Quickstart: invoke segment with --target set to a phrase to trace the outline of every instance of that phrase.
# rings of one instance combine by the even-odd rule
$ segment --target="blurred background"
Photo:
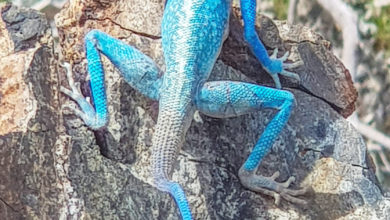
[[[390,192],[390,67],[390,0],[262,0],[258,0],[258,12],[279,20],[287,20],[289,24],[309,26],[332,43],[334,52],[344,63],[349,70],[359,93],[356,113],[347,118],[365,138],[368,149],[377,167],[377,176],[385,191]],[[16,5],[33,8],[46,14],[52,25],[54,36],[57,32],[53,20],[55,15],[68,0],[0,0],[0,2],[11,2]],[[239,0],[233,0],[238,4]]]

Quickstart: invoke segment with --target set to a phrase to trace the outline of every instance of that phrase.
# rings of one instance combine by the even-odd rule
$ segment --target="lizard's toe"
[[[279,48],[275,48],[272,55],[269,57],[272,59],[277,59],[278,49]]]
[[[300,76],[298,74],[285,70],[283,70],[280,74],[284,76],[292,78],[298,81],[299,83],[300,79]]]
[[[260,175],[256,175],[253,171],[247,171],[241,168],[239,172],[239,176],[242,184],[247,188],[253,191],[258,192],[274,197],[276,205],[280,203],[280,197],[290,202],[304,205],[308,203],[305,200],[297,197],[306,194],[309,188],[307,187],[295,190],[296,189],[289,189],[290,184],[295,181],[295,177],[290,177],[287,181],[283,182],[277,182],[275,179],[279,176],[279,172],[275,172],[271,177],[265,177]]]
[[[291,63],[283,63],[283,69],[293,69],[297,67],[301,66],[305,63],[301,60]]]
[[[278,59],[281,60],[282,62],[286,61],[289,55],[289,51],[288,51],[280,58]]]

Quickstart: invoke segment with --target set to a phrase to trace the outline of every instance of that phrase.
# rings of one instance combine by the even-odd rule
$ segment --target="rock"
[[[57,91],[60,84],[68,87],[63,69],[57,72],[58,57],[72,63],[75,81],[81,81],[84,94],[89,94],[83,45],[83,37],[90,29],[99,29],[125,41],[149,55],[164,69],[159,28],[165,1],[138,0],[126,1],[75,1],[69,2],[56,18],[60,36],[61,56],[56,56],[52,39],[47,31],[36,37],[32,48],[16,52],[4,15],[11,9],[23,15],[32,11],[2,5],[1,38],[1,61],[11,56],[19,57],[29,55],[24,69],[12,68],[12,72],[1,66],[1,79],[6,72],[9,76],[23,75],[13,81],[25,86],[24,90],[9,98],[4,83],[0,84],[2,112],[5,101],[13,97],[25,97],[16,103],[14,109],[20,109],[35,103],[35,110],[28,110],[18,116],[9,116],[0,122],[0,165],[6,169],[0,169],[0,217],[7,219],[34,218],[119,219],[179,219],[178,209],[171,197],[153,187],[149,172],[151,140],[155,123],[153,103],[140,95],[124,82],[115,68],[104,58],[110,117],[110,122],[106,129],[95,131],[88,129],[80,119],[61,107],[66,103],[75,104]],[[240,183],[236,173],[275,111],[266,110],[240,117],[228,119],[215,119],[202,115],[203,123],[193,122],[187,134],[185,143],[174,167],[173,179],[183,185],[195,219],[334,219],[338,218],[353,219],[383,219],[389,215],[390,202],[383,195],[375,176],[375,168],[372,164],[362,138],[342,116],[352,113],[357,94],[349,79],[348,72],[329,50],[329,43],[309,29],[297,26],[293,27],[261,17],[260,35],[270,50],[276,47],[291,51],[290,60],[304,59],[305,65],[296,69],[303,79],[300,85],[286,79],[281,83],[296,96],[297,104],[286,127],[259,168],[259,173],[268,177],[278,170],[282,173],[278,180],[283,181],[292,175],[297,178],[292,188],[310,185],[313,191],[304,197],[310,204],[305,207],[292,204],[282,200],[280,206],[275,206],[273,198],[247,190]],[[236,8],[231,20],[231,32],[213,72],[213,79],[228,79],[256,82],[272,83],[242,41],[242,31]]]
[[[61,107],[59,100],[58,79],[56,64],[58,62],[54,54],[50,29],[44,15],[31,10],[17,8],[8,4],[0,4],[1,17],[0,26],[0,115],[0,219],[53,219],[61,216],[65,208],[64,187],[66,176],[60,173],[65,174],[65,165],[57,151],[65,147],[64,143],[67,137],[63,130]]]

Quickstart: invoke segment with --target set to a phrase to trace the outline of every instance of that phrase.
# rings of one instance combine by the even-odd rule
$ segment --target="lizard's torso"
[[[227,28],[230,8],[230,0],[170,0],[167,4],[162,23],[162,44],[167,68],[164,83],[174,82],[175,85],[188,82],[191,88],[207,79],[218,55],[223,42],[223,37]],[[171,85],[167,85],[168,89]]]

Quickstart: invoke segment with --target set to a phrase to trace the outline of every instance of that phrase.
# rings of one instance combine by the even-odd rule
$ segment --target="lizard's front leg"
[[[297,62],[288,64],[283,62],[287,60],[288,52],[281,57],[282,58],[277,58],[277,47],[271,57],[269,57],[267,51],[258,36],[255,29],[256,9],[256,0],[240,0],[242,16],[244,21],[244,36],[254,54],[260,62],[265,70],[268,72],[275,82],[276,88],[280,89],[281,86],[278,74],[293,78],[299,81],[300,77],[295,73],[285,70],[294,68],[303,64],[302,60]]]
[[[271,108],[279,110],[274,117],[268,124],[257,142],[248,158],[239,171],[239,176],[242,184],[249,189],[269,195],[274,196],[276,204],[280,202],[280,196],[289,201],[302,204],[307,202],[295,197],[306,193],[307,189],[293,190],[288,188],[291,182],[294,181],[294,177],[290,177],[286,182],[280,183],[275,181],[279,174],[277,171],[272,177],[264,177],[255,173],[263,157],[268,153],[277,137],[287,122],[293,107],[294,101],[294,96],[290,92],[261,86],[249,83],[226,81],[213,81],[205,84],[196,97],[195,102],[197,109],[207,115],[220,118],[233,117],[266,108]]]
[[[79,89],[73,81],[71,74],[71,66],[65,65],[67,71],[67,75],[71,90],[61,87],[61,91],[77,102],[81,110],[70,107],[76,114],[83,119],[87,126],[93,129],[98,129],[106,125],[108,121],[108,114],[106,96],[104,82],[104,71],[100,55],[102,53],[117,67],[124,78],[131,86],[146,96],[154,100],[159,100],[159,90],[162,78],[160,77],[161,73],[159,69],[151,59],[133,47],[98,30],[91,30],[85,37],[85,42],[86,56],[88,63],[88,71],[90,75],[90,82],[95,109],[88,100],[84,98]]]

